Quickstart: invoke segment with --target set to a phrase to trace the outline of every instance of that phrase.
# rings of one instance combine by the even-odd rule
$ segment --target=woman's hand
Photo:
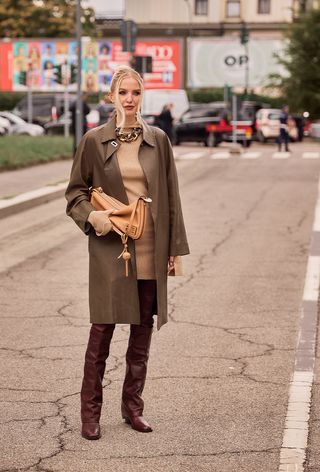
[[[173,275],[172,273],[174,273],[175,265],[174,266],[175,257],[173,256],[169,256],[167,270],[168,274],[170,274],[171,273]]]
[[[88,222],[92,225],[95,231],[97,236],[103,236],[107,234],[112,228],[112,224],[109,218],[109,217],[113,212],[113,210],[106,210],[102,211],[93,211],[89,214],[88,218]]]

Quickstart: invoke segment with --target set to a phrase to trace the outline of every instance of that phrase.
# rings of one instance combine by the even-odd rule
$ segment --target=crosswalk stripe
[[[217,152],[213,154],[211,154],[210,158],[213,159],[227,159],[231,157],[229,156],[231,156],[229,151],[225,152]]]
[[[260,157],[261,156],[261,152],[244,152],[241,156],[242,158],[247,159],[255,159]]]
[[[273,152],[272,158],[277,159],[285,159],[289,158],[290,154],[289,152],[275,152],[274,154]]]
[[[303,152],[302,157],[302,158],[311,159],[315,159],[320,157],[320,152]]]
[[[179,155],[175,155],[176,159],[200,159],[198,158],[203,157],[207,154],[203,152],[189,152]]]

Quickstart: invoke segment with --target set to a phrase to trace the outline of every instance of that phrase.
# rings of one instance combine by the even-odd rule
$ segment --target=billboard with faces
[[[69,83],[71,67],[77,65],[77,43],[73,40],[20,40],[0,41],[0,91],[25,91],[30,87],[35,91],[64,91],[68,82],[70,92],[76,89],[76,83]],[[83,90],[91,93],[108,91],[113,73],[116,67],[121,64],[130,64],[132,54],[128,52],[123,52],[120,41],[107,39],[95,40],[84,38],[82,45],[82,58],[81,77]],[[145,88],[166,88],[171,89],[180,88],[182,84],[181,67],[182,43],[178,40],[148,40],[137,42],[135,55],[151,56],[153,60],[153,71],[144,75]],[[62,76],[61,83],[57,82],[55,73],[57,66],[66,67],[65,71],[70,71]]]

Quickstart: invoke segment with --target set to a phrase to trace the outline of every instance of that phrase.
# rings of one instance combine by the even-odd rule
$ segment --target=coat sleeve
[[[87,150],[88,134],[86,134],[80,142],[75,155],[73,165],[71,171],[70,180],[67,188],[65,194],[67,201],[67,205],[66,212],[75,222],[85,234],[89,233],[91,226],[87,219],[91,211],[96,209],[89,203],[89,189],[92,184],[92,171],[89,160]]]
[[[165,145],[167,160],[167,175],[168,189],[169,207],[170,221],[169,244],[169,256],[176,256],[189,254],[189,250],[183,216],[179,191],[178,179],[171,144],[167,136],[165,134]]]

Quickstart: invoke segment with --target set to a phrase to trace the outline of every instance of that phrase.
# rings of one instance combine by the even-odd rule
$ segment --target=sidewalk
[[[19,170],[9,171],[0,173],[0,218],[13,214],[39,204],[45,203],[53,199],[63,195],[69,178],[72,160],[57,161],[50,163],[35,166]]]

